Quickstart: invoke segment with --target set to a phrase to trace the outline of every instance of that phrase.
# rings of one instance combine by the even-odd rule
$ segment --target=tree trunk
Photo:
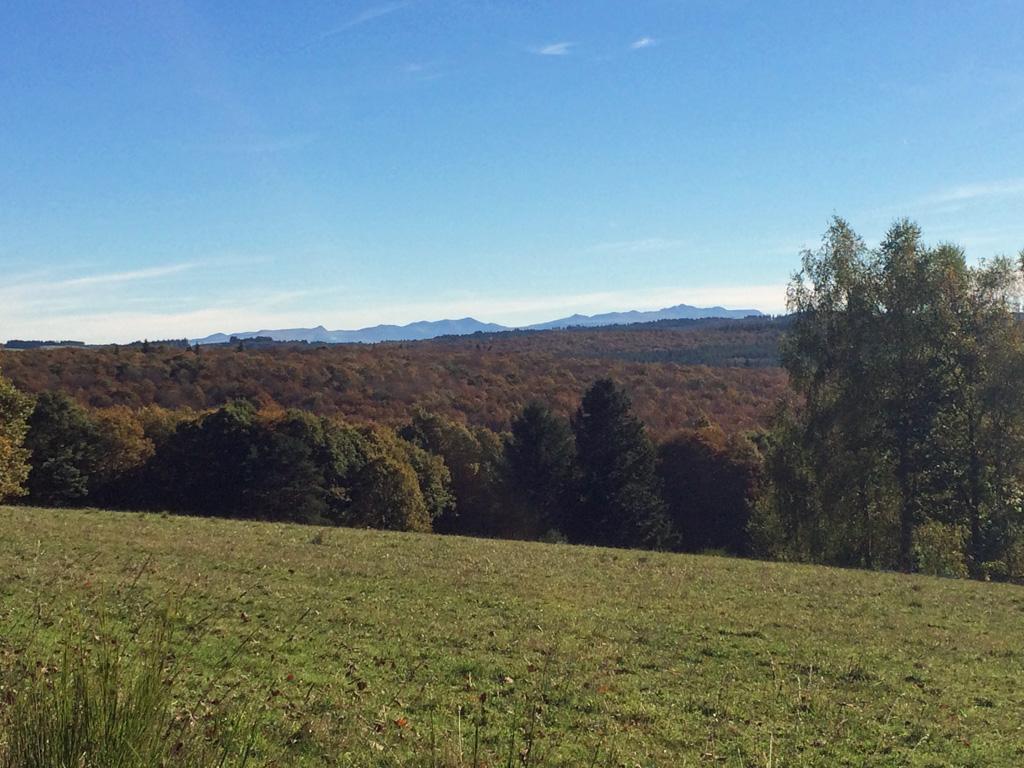
[[[897,479],[900,491],[900,518],[899,563],[900,569],[905,572],[910,572],[914,570],[913,552],[914,506],[914,498],[910,480],[910,467],[909,446],[905,435],[901,435],[899,445],[899,457],[897,469]]]
[[[982,559],[981,546],[981,507],[982,485],[982,463],[976,440],[976,426],[972,418],[968,432],[968,449],[970,453],[968,464],[968,511],[970,531],[970,539],[968,547],[968,565],[970,573],[974,578],[980,576]]]

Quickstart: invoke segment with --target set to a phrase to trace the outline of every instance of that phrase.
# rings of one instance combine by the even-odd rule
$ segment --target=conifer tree
[[[631,404],[627,394],[608,378],[594,383],[586,393],[572,421],[577,453],[577,497],[569,534],[575,541],[610,546],[637,547],[660,547],[670,543],[671,532],[656,471],[656,453],[642,423],[631,411]]]
[[[574,449],[572,432],[564,421],[553,414],[547,406],[534,402],[527,405],[511,425],[511,432],[504,441],[505,495],[509,504],[518,510],[519,535],[526,537],[537,537],[553,531],[564,532],[568,522],[567,514],[573,467]]]

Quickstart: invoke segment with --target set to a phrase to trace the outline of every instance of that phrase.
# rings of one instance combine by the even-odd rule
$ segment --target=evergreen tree
[[[343,514],[346,480],[356,461],[351,452],[344,450],[344,442],[334,426],[321,417],[299,411],[291,410],[280,416],[257,419],[254,425],[256,455],[253,460],[257,467],[250,487],[242,489],[241,505],[260,518],[324,524],[340,521]]]
[[[84,409],[65,395],[54,392],[44,392],[38,396],[29,420],[25,446],[31,453],[31,469],[28,479],[29,496],[33,502],[51,506],[61,506],[73,504],[87,498],[99,461],[99,433],[96,423]]]
[[[574,456],[573,436],[568,424],[553,414],[545,405],[535,402],[526,406],[511,425],[511,432],[504,441],[504,468],[507,505],[516,508],[517,536],[524,538],[536,538],[552,531],[564,531],[569,523],[566,510],[569,505]]]
[[[611,546],[634,547],[659,547],[670,543],[671,532],[656,471],[656,453],[642,423],[632,412],[628,395],[608,378],[596,381],[585,394],[572,422],[577,454],[577,498],[569,534],[574,541]]]

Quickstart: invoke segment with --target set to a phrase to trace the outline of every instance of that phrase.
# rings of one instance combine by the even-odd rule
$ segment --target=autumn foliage
[[[731,433],[766,425],[776,401],[786,394],[786,375],[777,367],[778,341],[785,322],[781,320],[755,319],[741,321],[682,321],[596,329],[481,334],[420,342],[359,345],[251,344],[184,349],[158,344],[118,347],[0,351],[0,367],[20,390],[33,394],[57,390],[92,408],[126,407],[207,410],[244,398],[265,407],[296,408],[361,423],[369,422],[396,427],[408,422],[417,408],[470,424],[503,431],[529,401],[543,401],[562,418],[573,414],[582,392],[595,380],[609,376],[630,391],[636,412],[656,439],[710,419]]]

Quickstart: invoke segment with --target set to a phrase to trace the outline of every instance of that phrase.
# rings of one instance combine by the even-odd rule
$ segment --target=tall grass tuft
[[[133,645],[138,649],[134,657],[124,653],[114,639],[95,637],[95,644],[66,641],[58,671],[39,666],[21,684],[4,722],[4,739],[0,740],[0,767],[5,768],[138,768],[222,766],[227,764],[226,750],[212,758],[203,750],[190,749],[172,714],[169,620],[156,621],[149,640]],[[248,761],[248,745],[236,764],[241,765]]]
[[[59,670],[54,674],[45,667],[38,667],[15,700],[7,725],[7,746],[2,765],[6,768],[140,768],[162,765],[168,749],[166,742],[170,724],[170,689],[165,680],[166,668],[163,653],[166,647],[165,628],[161,625],[153,639],[142,647],[139,657],[133,661],[125,658],[112,640],[105,639],[88,649],[82,645],[66,645]]]

